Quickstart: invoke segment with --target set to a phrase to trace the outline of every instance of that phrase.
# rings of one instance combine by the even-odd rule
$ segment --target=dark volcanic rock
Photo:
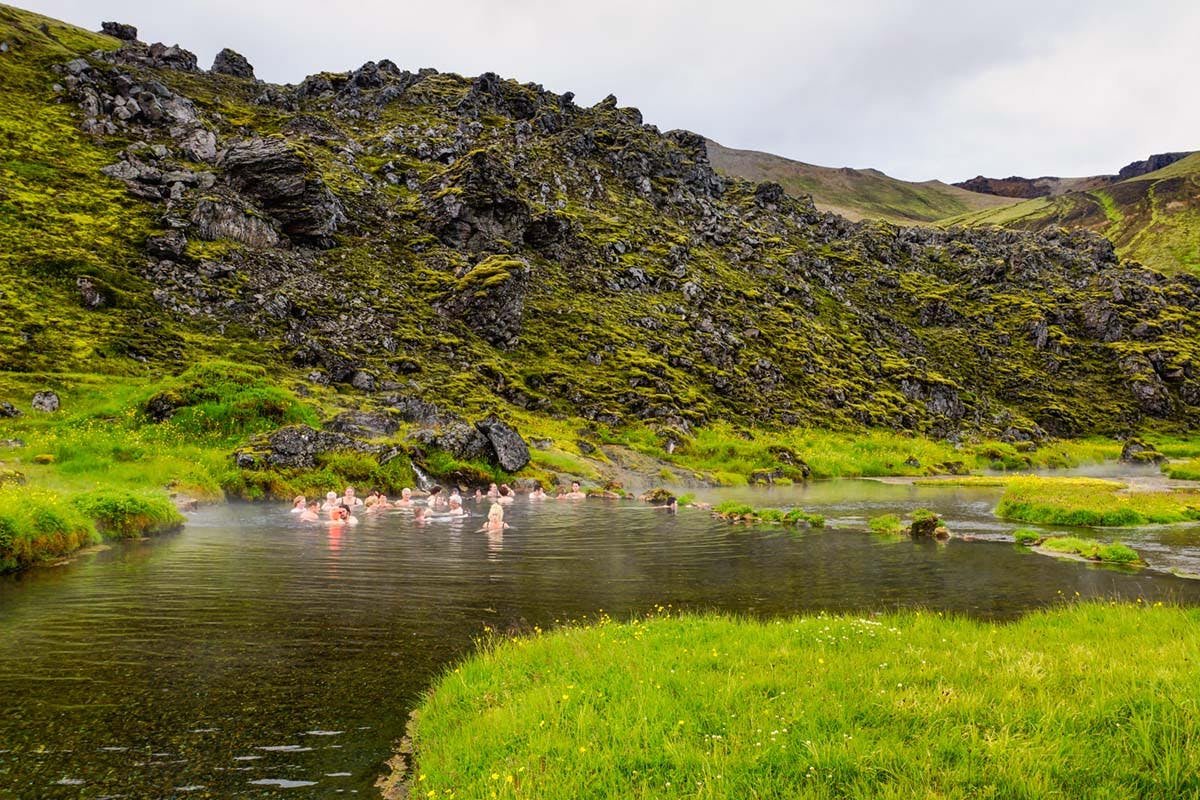
[[[443,314],[460,320],[479,335],[497,347],[510,348],[517,344],[522,329],[525,299],[531,270],[528,262],[521,258],[496,256],[482,262],[460,279],[455,293],[440,304]]]
[[[329,431],[317,431],[305,425],[295,425],[282,428],[265,437],[259,437],[235,451],[234,458],[238,467],[244,469],[259,469],[267,467],[310,468],[315,467],[317,455],[344,450],[378,455],[386,451],[382,447],[366,443],[346,434]]]
[[[1166,456],[1156,450],[1154,446],[1137,437],[1130,437],[1123,446],[1119,461],[1127,463],[1141,463],[1162,464],[1168,460]]]
[[[379,412],[350,411],[339,414],[323,427],[327,430],[367,438],[381,438],[395,433],[399,427],[399,421],[393,415]]]
[[[1144,175],[1163,168],[1192,154],[1195,151],[1185,151],[1150,155],[1148,159],[1130,163],[1118,171],[1118,180],[1124,180]]]
[[[436,445],[457,459],[464,460],[474,460],[493,461],[495,453],[491,441],[480,430],[465,423],[454,423],[449,426],[437,437]]]
[[[138,36],[138,31],[135,26],[111,21],[102,22],[102,33],[124,41],[136,41]]]
[[[455,248],[477,252],[492,248],[498,241],[519,242],[532,219],[528,205],[518,195],[519,178],[496,154],[479,149],[458,160],[446,176],[427,189],[431,199],[427,202],[433,231],[443,243]]]
[[[325,185],[321,177],[299,152],[281,138],[254,138],[231,146],[223,162],[232,186],[260,202],[265,210],[281,222],[285,234],[296,241],[321,246],[332,246],[333,236],[345,216],[342,206]]]
[[[11,403],[6,401],[4,402],[0,402],[0,418],[13,418],[21,416],[22,412]]]
[[[526,443],[517,431],[494,415],[490,416],[475,423],[475,428],[486,435],[494,450],[497,462],[506,472],[517,472],[530,462],[530,453]]]
[[[211,71],[215,73],[253,80],[255,76],[253,67],[244,56],[226,47],[220,51],[215,58]]]
[[[1047,182],[1016,176],[1012,176],[1003,179],[991,178],[980,175],[974,178],[953,184],[954,186],[975,192],[999,196],[1026,199],[1047,196],[1051,193],[1051,189]]]

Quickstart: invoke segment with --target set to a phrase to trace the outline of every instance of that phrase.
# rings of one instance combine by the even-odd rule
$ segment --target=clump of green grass
[[[90,518],[57,493],[43,490],[7,487],[0,489],[0,572],[21,568],[42,561],[64,556],[86,545],[100,542],[100,537]]]
[[[167,498],[111,489],[105,489],[76,495],[70,500],[73,506],[95,522],[97,530],[107,538],[130,538],[156,534],[176,529],[183,525],[185,519]]]
[[[1044,538],[1043,534],[1035,530],[1027,529],[1018,529],[1013,532],[1014,540],[1018,545],[1027,546],[1031,546]]]
[[[925,612],[902,612],[877,617],[817,616],[765,621],[698,616],[613,623],[491,644],[442,676],[413,717],[413,767],[395,778],[387,796],[460,797],[534,798],[623,797],[783,798],[976,796],[983,792],[1006,797],[1101,796],[1173,799],[1200,794],[1200,673],[1191,666],[1200,645],[1200,610],[1089,604],[1032,613],[1012,624],[986,623]]]
[[[730,518],[740,518],[754,515],[754,508],[747,504],[734,501],[724,501],[714,506],[712,510],[715,514]]]
[[[868,525],[869,529],[875,533],[893,535],[901,533],[904,527],[900,518],[894,514],[884,514],[873,518],[869,520]]]
[[[237,436],[273,430],[283,425],[298,423],[317,426],[319,421],[314,411],[300,402],[292,393],[273,385],[263,367],[219,361],[211,361],[194,365],[177,377],[165,382],[165,386],[146,400],[144,406],[146,411],[159,417],[168,416],[176,428],[183,433]]]
[[[1119,542],[1108,544],[1071,537],[1047,537],[1040,545],[1042,549],[1052,552],[1079,556],[1087,559],[1109,563],[1128,564],[1144,564],[1133,549]]]
[[[1163,470],[1169,478],[1180,480],[1191,480],[1200,481],[1200,458],[1194,458],[1180,463],[1169,463],[1163,467]]]
[[[821,528],[825,526],[826,521],[824,516],[814,512],[808,512],[800,508],[794,508],[789,510],[784,514],[783,521],[792,524],[796,524],[803,522],[814,528]]]
[[[725,501],[715,506],[712,510],[715,515],[733,521],[742,520],[750,522],[780,523],[794,525],[805,523],[814,528],[825,526],[825,519],[822,515],[805,511],[799,508],[793,508],[788,510],[773,508],[755,508],[747,504],[734,501]]]
[[[1041,524],[1114,527],[1169,523],[1200,519],[1200,492],[1123,492],[1124,485],[1116,482],[1090,479],[1026,477],[1010,481],[996,510],[997,515],[1010,519]]]

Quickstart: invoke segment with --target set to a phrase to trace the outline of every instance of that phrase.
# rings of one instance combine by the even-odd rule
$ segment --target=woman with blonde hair
[[[489,510],[487,520],[481,531],[485,531],[490,532],[499,531],[509,528],[508,524],[504,522],[504,508],[498,503],[493,503]]]

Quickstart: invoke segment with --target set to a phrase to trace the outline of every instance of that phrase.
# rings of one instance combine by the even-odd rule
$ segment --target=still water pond
[[[713,492],[707,499],[737,498],[763,505],[799,504],[828,516],[830,530],[793,533],[779,528],[731,526],[697,510],[666,511],[607,501],[517,503],[507,512],[512,528],[496,539],[476,532],[481,518],[416,526],[406,513],[370,518],[344,534],[296,522],[286,509],[232,504],[197,512],[182,533],[83,556],[66,566],[0,579],[0,798],[374,797],[373,782],[404,728],[407,713],[440,670],[467,653],[485,628],[520,630],[605,612],[619,619],[663,606],[763,615],[921,606],[1001,619],[1075,595],[1200,603],[1200,585],[1159,570],[1127,573],[1023,553],[1004,540],[1014,528],[990,516],[999,494],[995,489],[928,488],[842,480],[786,489]],[[920,505],[940,511],[954,531],[977,539],[938,544],[883,540],[862,532],[867,518],[882,513],[903,513]],[[1200,528],[1171,528],[1122,534],[1158,566],[1200,565]]]

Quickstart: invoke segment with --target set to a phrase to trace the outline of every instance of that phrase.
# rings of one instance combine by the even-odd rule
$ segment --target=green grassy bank
[[[1024,522],[1072,526],[1115,527],[1173,523],[1200,519],[1200,491],[1161,491],[1127,492],[1123,483],[1091,479],[1023,477],[1007,481],[1004,494],[996,510],[998,516]]]
[[[1088,604],[1032,613],[1014,624],[993,624],[912,611],[870,618],[814,616],[767,622],[691,616],[566,629],[487,647],[441,678],[413,718],[412,798],[608,798],[1043,797],[1176,798],[1200,795],[1200,610]]]

